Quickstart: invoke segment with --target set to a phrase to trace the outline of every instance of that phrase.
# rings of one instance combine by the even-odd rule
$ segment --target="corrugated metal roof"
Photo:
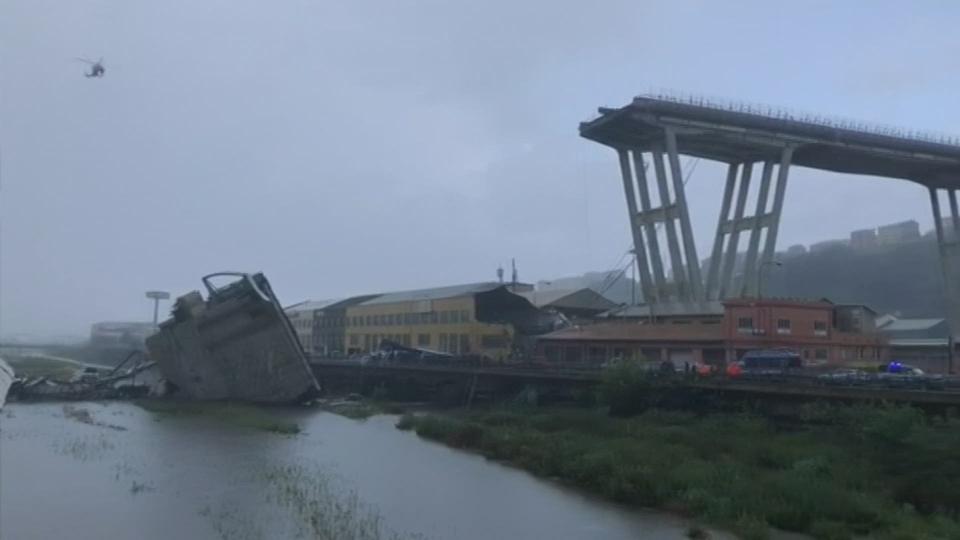
[[[944,318],[931,318],[919,319],[896,319],[889,323],[883,326],[880,330],[884,332],[911,331],[927,330],[944,322]]]
[[[710,301],[701,303],[690,304],[674,303],[664,303],[653,305],[635,305],[616,308],[600,315],[601,317],[618,318],[642,318],[654,316],[690,316],[723,315],[724,307],[722,303],[717,301]]]
[[[613,307],[617,304],[588,287],[578,289],[556,289],[540,290],[518,293],[537,307],[546,307],[550,306],[571,308],[605,310]]]
[[[310,311],[323,308],[338,302],[342,301],[342,299],[330,299],[326,300],[317,300],[319,301],[309,300],[283,308],[285,312],[295,312]]]
[[[342,309],[363,303],[378,297],[382,295],[379,294],[370,294],[366,295],[360,295],[351,297],[335,302],[324,307],[323,309],[327,310]]]
[[[424,300],[432,300],[457,297],[490,291],[500,287],[504,287],[509,284],[497,282],[480,282],[468,284],[387,293],[359,304],[364,306]]]
[[[888,344],[893,347],[948,347],[948,338],[920,338],[912,339],[909,338],[905,339],[891,339]]]
[[[655,325],[614,322],[572,327],[560,330],[541,336],[539,340],[550,341],[697,341],[721,341],[725,338],[722,325],[718,324],[705,325],[697,323],[685,324],[655,324]]]

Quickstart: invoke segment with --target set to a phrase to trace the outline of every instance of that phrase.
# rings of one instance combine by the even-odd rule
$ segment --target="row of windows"
[[[319,317],[317,320],[317,327],[328,328],[342,327],[346,325],[346,317]]]
[[[347,322],[352,326],[391,326],[425,324],[453,324],[471,322],[469,310],[449,310],[418,313],[406,313],[353,316],[349,317]]]
[[[741,333],[754,331],[754,322],[752,317],[739,317],[738,320],[737,328]],[[777,319],[777,334],[790,334],[792,331],[792,323],[790,319]],[[821,336],[826,335],[827,325],[826,321],[813,321],[813,328],[815,335]]]
[[[471,340],[469,334],[441,333],[437,335],[437,343],[433,342],[431,334],[351,334],[349,338],[349,344],[351,348],[362,348],[369,351],[377,348],[382,340],[388,340],[396,342],[406,346],[413,346],[429,348],[436,347],[439,351],[457,354],[466,354],[471,352]],[[508,336],[496,335],[484,335],[479,337],[481,349],[489,349],[506,348],[509,344]]]
[[[292,321],[292,323],[295,329],[299,332],[309,332],[312,328],[312,321],[305,319],[296,319]]]
[[[600,362],[615,358],[626,360],[636,359],[651,362],[659,362],[670,357],[670,352],[664,358],[662,349],[656,348],[649,349],[643,348],[595,346],[572,346],[548,345],[544,348],[544,356],[550,361],[577,362],[581,361]],[[861,360],[875,360],[880,358],[880,349],[875,347],[841,347],[839,351],[840,360],[851,360],[855,358]],[[829,357],[829,350],[825,348],[803,349],[802,355],[805,360],[813,360],[826,361]],[[707,349],[702,351],[702,356],[708,363],[720,361],[725,357],[725,352],[720,349]],[[737,350],[736,356],[739,357],[747,351]]]

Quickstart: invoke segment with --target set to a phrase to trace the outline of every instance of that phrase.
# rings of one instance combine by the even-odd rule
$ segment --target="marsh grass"
[[[297,465],[268,468],[262,475],[269,487],[267,497],[269,501],[287,510],[294,519],[300,536],[323,540],[403,540],[421,538],[417,536],[403,535],[387,530],[377,510],[363,503],[355,492],[335,489],[330,479],[320,471]]]
[[[820,412],[820,421],[785,430],[757,415],[721,413],[705,415],[651,409],[632,418],[613,418],[598,410],[569,409],[539,410],[508,409],[448,414],[403,415],[396,426],[454,447],[474,450],[492,459],[508,462],[544,477],[558,479],[614,501],[675,511],[736,532],[743,539],[766,539],[771,527],[810,534],[819,539],[869,538],[960,538],[960,524],[956,519],[960,506],[960,460],[950,453],[960,447],[960,421],[927,418],[911,408],[834,407]],[[903,536],[907,522],[912,536]]]

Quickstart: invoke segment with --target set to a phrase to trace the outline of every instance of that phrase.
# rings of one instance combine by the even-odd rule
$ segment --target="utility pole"
[[[159,300],[166,300],[170,298],[170,293],[163,291],[146,291],[146,298],[154,300],[153,321],[153,325],[155,329],[158,325],[158,316]]]

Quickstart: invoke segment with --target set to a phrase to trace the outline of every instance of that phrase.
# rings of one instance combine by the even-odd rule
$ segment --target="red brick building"
[[[855,365],[874,366],[888,359],[889,354],[886,340],[876,331],[873,311],[863,306],[834,304],[826,300],[806,301],[779,299],[738,299],[724,302],[724,314],[711,317],[686,317],[680,314],[657,318],[655,322],[644,320],[619,321],[572,327],[541,336],[538,342],[538,353],[549,361],[575,363],[599,363],[612,358],[641,358],[653,362],[669,361],[679,366],[700,362],[718,364],[740,359],[747,350],[778,348],[786,348],[797,351],[807,365]]]

